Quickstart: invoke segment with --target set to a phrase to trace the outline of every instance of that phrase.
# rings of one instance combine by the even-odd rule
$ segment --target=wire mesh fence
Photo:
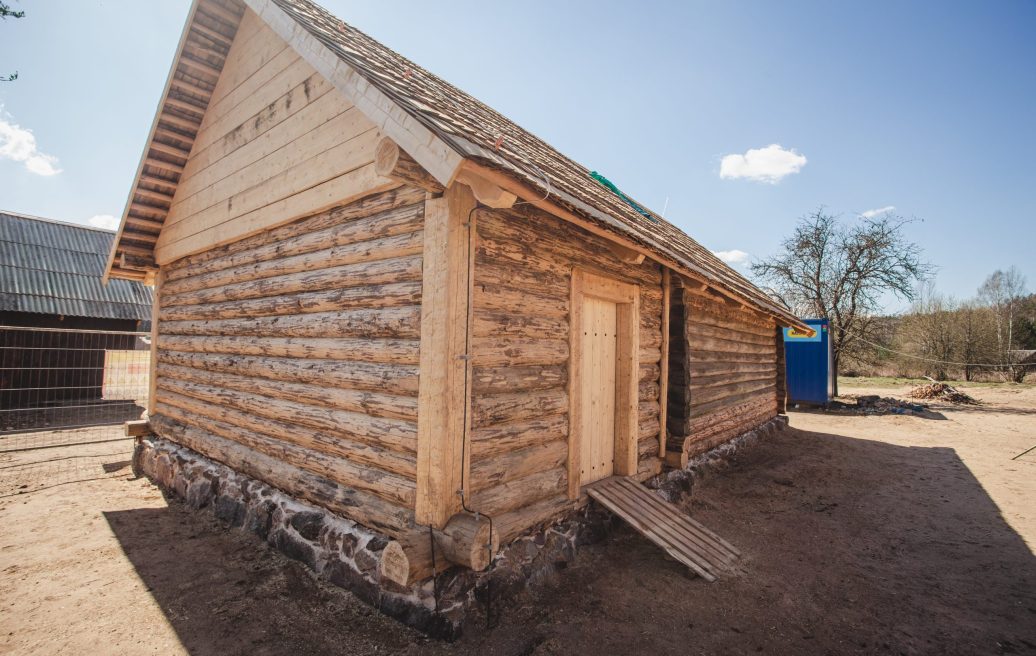
[[[149,386],[150,352],[150,333],[0,326],[0,450],[16,442],[12,437],[22,433],[120,424],[125,421],[138,418],[146,407]]]
[[[103,425],[69,430],[26,432],[0,437],[0,499],[44,490],[59,486],[102,479],[132,476],[131,462],[134,445],[133,438],[126,438],[121,425]]]

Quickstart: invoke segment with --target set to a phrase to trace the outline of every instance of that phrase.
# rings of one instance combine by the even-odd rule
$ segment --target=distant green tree
[[[16,19],[25,17],[25,11],[13,10],[9,5],[2,1],[0,1],[0,19],[6,20],[8,18],[14,18]],[[16,71],[6,76],[0,76],[0,81],[4,82],[16,80],[18,77],[18,72]]]

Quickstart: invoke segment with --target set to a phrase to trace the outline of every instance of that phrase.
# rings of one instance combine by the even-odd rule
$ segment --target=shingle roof
[[[8,311],[115,319],[150,320],[152,291],[141,283],[125,280],[113,280],[105,287],[101,281],[114,232],[7,212],[0,211],[0,311]]]
[[[793,324],[800,323],[795,316],[677,227],[655,214],[648,219],[592,178],[589,169],[563,155],[545,142],[486,105],[337,18],[311,0],[271,0],[367,80],[464,157],[498,169],[545,193],[550,192],[556,202],[614,232],[629,238],[705,277],[712,283]]]

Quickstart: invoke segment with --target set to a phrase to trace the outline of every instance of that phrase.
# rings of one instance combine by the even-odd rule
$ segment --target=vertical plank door
[[[581,377],[582,412],[582,442],[580,446],[580,481],[582,485],[611,476],[614,470],[617,337],[617,305],[612,302],[588,296],[583,298],[582,317],[583,342],[584,346],[583,373]]]

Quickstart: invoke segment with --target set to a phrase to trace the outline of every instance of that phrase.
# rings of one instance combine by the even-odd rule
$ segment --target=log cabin
[[[444,564],[484,570],[496,547],[588,503],[586,485],[612,476],[644,480],[775,418],[783,410],[781,326],[802,326],[797,318],[687,235],[497,112],[306,0],[195,0],[132,187],[109,263],[108,275],[155,285],[155,357],[149,424],[153,434],[365,528],[397,546],[397,584],[418,585]]]

